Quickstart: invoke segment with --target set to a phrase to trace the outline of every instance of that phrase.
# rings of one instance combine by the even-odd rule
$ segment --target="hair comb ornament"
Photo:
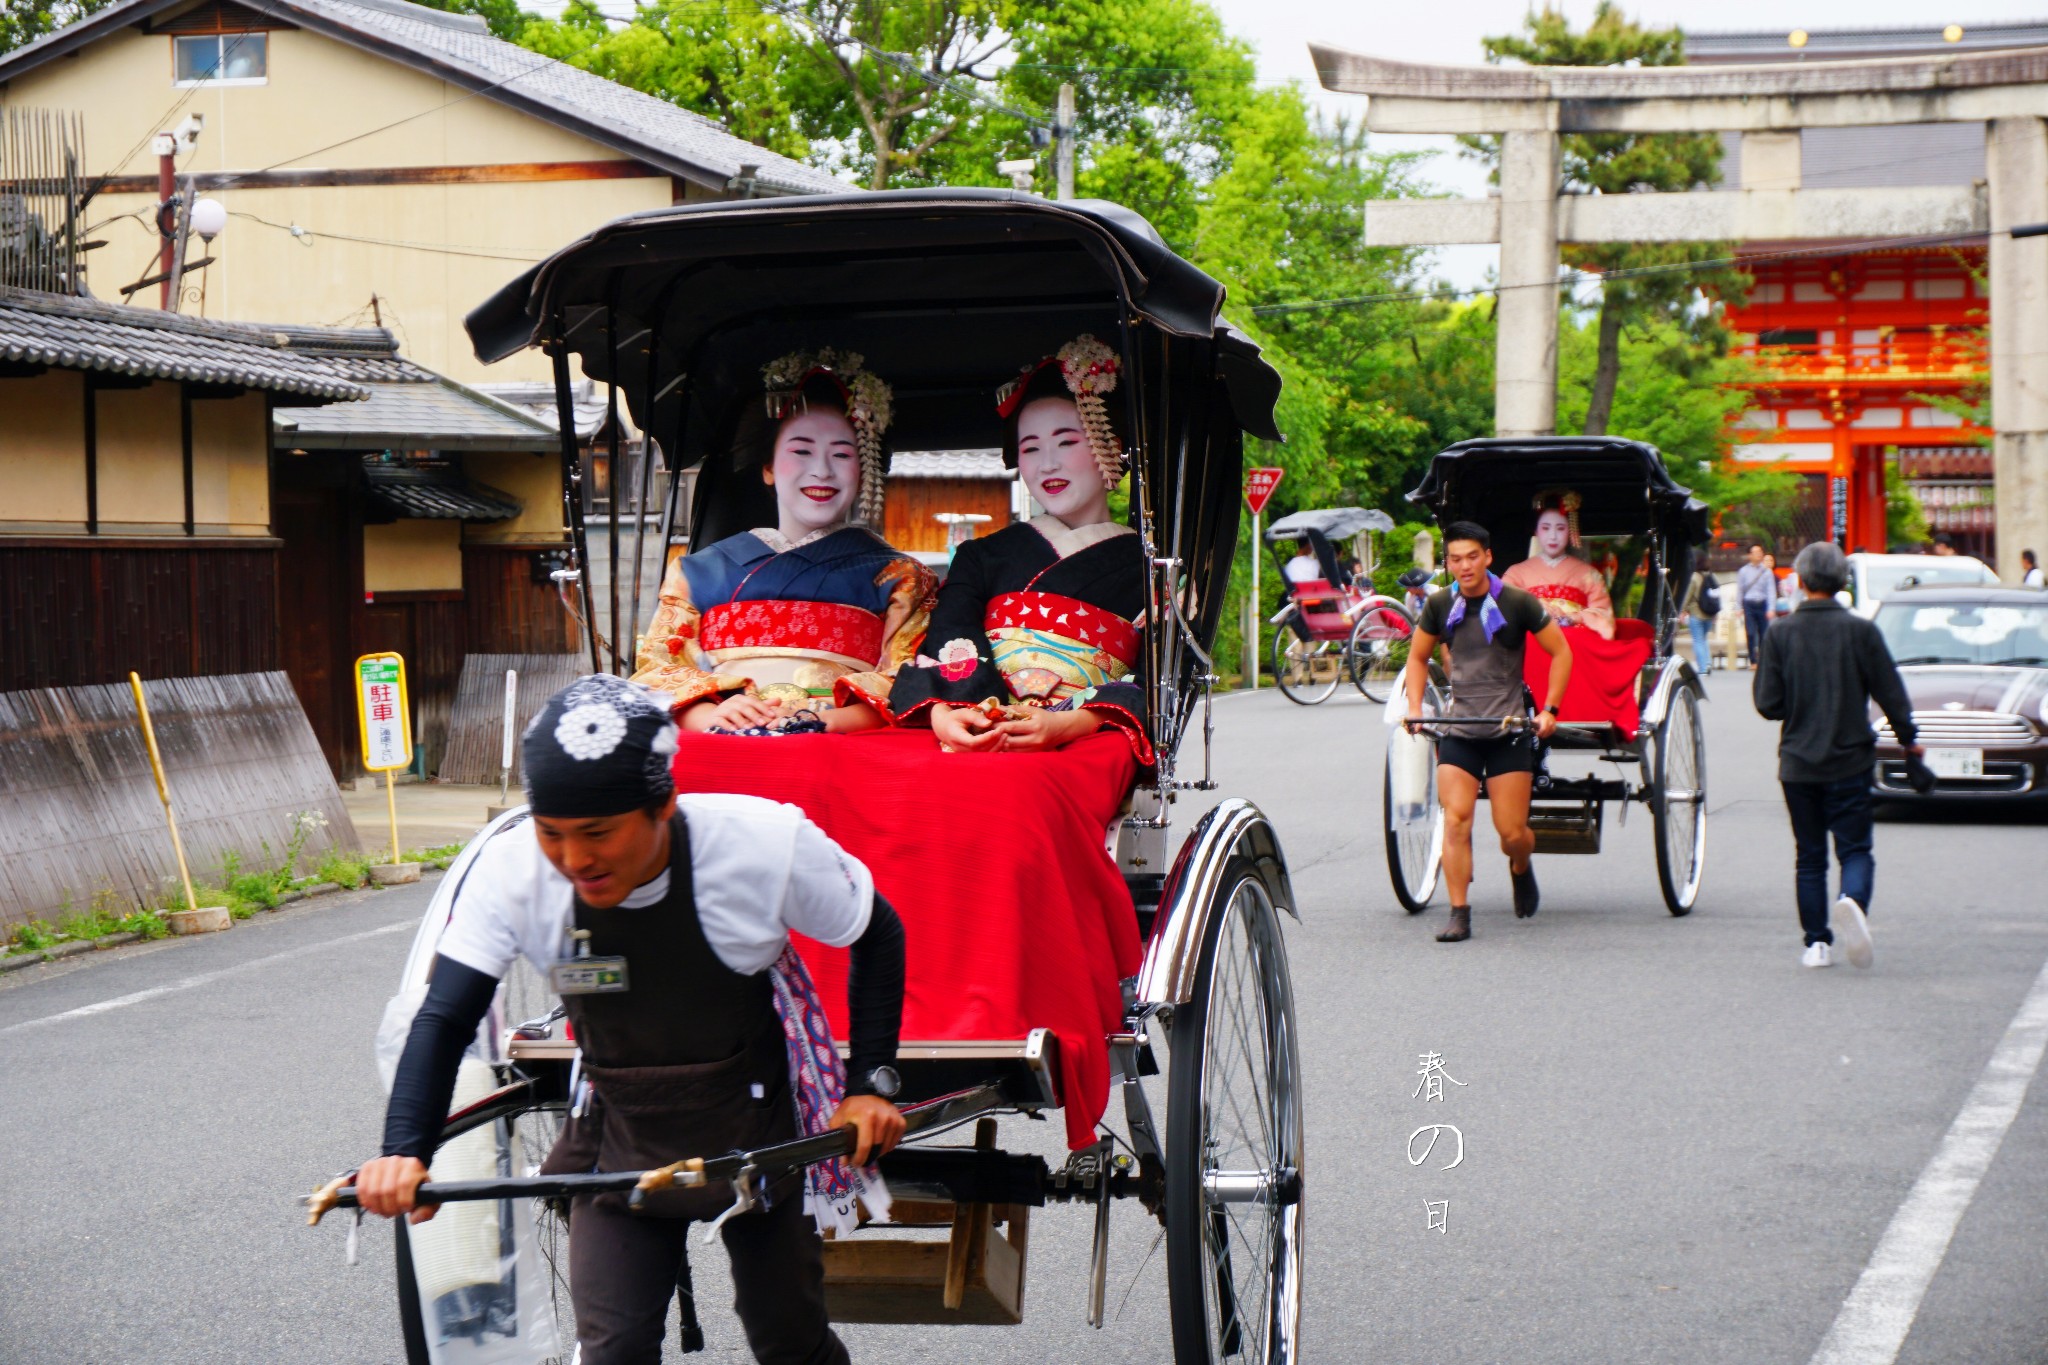
[[[813,377],[822,376],[834,382],[845,399],[847,416],[856,433],[862,472],[858,506],[861,521],[872,527],[882,526],[886,469],[880,440],[893,421],[893,392],[889,384],[865,368],[862,354],[826,348],[790,352],[762,367],[765,410],[770,420],[779,421],[806,409],[803,388]]]
[[[1048,366],[1057,366],[1082,418],[1092,452],[1106,486],[1114,490],[1126,470],[1125,452],[1110,423],[1104,396],[1116,389],[1122,365],[1116,351],[1090,334],[1082,333],[1054,354],[1026,367],[1019,376],[997,390],[997,413],[1006,418],[1012,415],[1033,378]]]

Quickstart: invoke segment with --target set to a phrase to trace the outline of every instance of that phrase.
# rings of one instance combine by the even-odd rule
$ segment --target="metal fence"
[[[78,214],[86,185],[80,157],[84,143],[83,115],[32,108],[0,108],[0,285],[69,295],[82,292],[82,245],[78,238]]]

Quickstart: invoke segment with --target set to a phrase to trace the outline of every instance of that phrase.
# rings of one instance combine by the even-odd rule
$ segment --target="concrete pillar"
[[[1559,139],[1553,131],[1519,131],[1504,133],[1500,177],[1500,250],[1496,374],[1496,432],[1504,437],[1554,434],[1557,384]]]
[[[1802,176],[1802,152],[1801,133],[1794,131],[1757,131],[1744,133],[1740,141],[1739,164],[1740,187],[1745,190],[1790,191],[1800,188]]]
[[[2014,240],[2004,234],[2013,227],[2048,222],[2048,124],[2036,116],[1993,120],[1987,124],[1987,175],[1989,198],[1990,355],[1997,552],[1997,572],[2008,581],[2018,581],[2020,552],[2024,547],[2048,554],[2048,236]]]

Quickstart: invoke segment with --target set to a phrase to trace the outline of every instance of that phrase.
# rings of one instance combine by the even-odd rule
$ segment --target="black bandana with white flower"
[[[663,801],[674,791],[669,763],[677,748],[676,730],[666,699],[647,688],[606,673],[582,677],[549,699],[524,732],[522,754],[529,804],[536,815],[570,818],[588,818],[621,814]]]

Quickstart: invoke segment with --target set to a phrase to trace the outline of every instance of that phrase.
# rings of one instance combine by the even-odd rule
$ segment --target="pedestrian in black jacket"
[[[1814,543],[1800,552],[1794,566],[1806,600],[1764,635],[1753,691],[1755,707],[1764,718],[1781,721],[1779,776],[1795,836],[1797,900],[1806,946],[1801,962],[1807,967],[1829,967],[1834,940],[1826,894],[1830,835],[1840,867],[1840,894],[1832,909],[1845,954],[1853,966],[1868,967],[1873,955],[1866,921],[1874,880],[1872,793],[1875,739],[1868,706],[1875,700],[1910,753],[1921,754],[1908,696],[1881,634],[1871,622],[1842,607],[1833,595],[1847,586],[1848,568],[1844,554],[1833,543]]]

